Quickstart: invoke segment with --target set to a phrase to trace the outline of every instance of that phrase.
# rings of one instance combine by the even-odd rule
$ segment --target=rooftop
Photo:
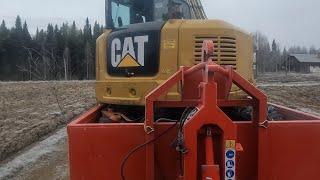
[[[310,54],[290,54],[290,56],[292,56],[296,58],[299,62],[306,63],[320,63],[320,59],[318,55]]]

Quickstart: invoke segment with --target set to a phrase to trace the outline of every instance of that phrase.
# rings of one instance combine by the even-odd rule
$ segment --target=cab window
[[[152,20],[150,16],[150,9],[146,9],[146,3],[150,3],[150,1],[137,1],[137,2],[130,0],[126,0],[120,1],[113,1],[111,2],[112,16],[113,24],[115,28],[125,26],[130,24],[143,23]]]
[[[112,19],[112,23],[113,27],[117,28],[131,24],[141,23],[155,21],[165,21],[169,19],[191,19],[190,9],[189,5],[183,0],[110,0],[107,2],[111,3],[111,12],[110,12]]]
[[[169,19],[191,19],[190,9],[188,4],[183,0],[154,0],[154,21],[165,21]]]
[[[116,2],[112,2],[111,4],[112,8],[112,16],[114,27],[121,27],[125,25],[129,25],[130,23],[130,7],[125,5],[114,3]]]

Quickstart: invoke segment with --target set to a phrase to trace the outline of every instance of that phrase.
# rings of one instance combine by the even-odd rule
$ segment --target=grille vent
[[[195,64],[197,64],[201,62],[201,56],[202,44],[204,40],[212,40],[215,46],[214,54],[213,58],[214,62],[215,62],[220,65],[231,65],[235,70],[237,67],[237,55],[236,42],[236,38],[223,36],[198,36],[194,38],[194,48],[195,46],[194,53],[194,58]]]

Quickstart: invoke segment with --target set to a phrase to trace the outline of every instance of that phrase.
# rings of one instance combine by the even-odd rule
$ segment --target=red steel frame
[[[264,123],[266,119],[267,99],[265,95],[255,87],[243,78],[236,72],[230,69],[225,69],[218,65],[207,62],[203,62],[189,69],[187,68],[182,68],[169,79],[160,86],[151,92],[146,98],[146,122],[145,120],[146,139],[150,140],[154,138],[154,125],[153,112],[157,100],[160,96],[165,94],[168,90],[181,81],[184,87],[190,87],[190,89],[183,88],[185,91],[197,89],[198,87],[188,85],[189,81],[200,78],[196,76],[200,76],[204,81],[198,83],[201,95],[200,99],[195,99],[195,97],[188,97],[188,99],[183,96],[181,101],[158,101],[157,105],[167,107],[180,107],[195,106],[199,107],[199,111],[196,116],[191,119],[184,127],[186,145],[190,152],[184,157],[184,171],[185,173],[182,179],[189,180],[197,179],[198,174],[197,169],[197,131],[206,125],[216,125],[223,130],[224,137],[224,141],[228,139],[235,140],[237,139],[237,127],[222,111],[219,107],[241,107],[249,105],[252,105],[253,109],[253,117],[255,126],[259,127],[259,125]],[[214,73],[219,73],[226,76],[226,82],[233,83],[252,97],[251,99],[235,100],[218,99],[218,88],[214,78]],[[148,144],[146,148],[146,179],[155,179],[154,162],[154,144]],[[217,165],[211,164],[212,165],[210,174],[216,174],[214,179],[218,179],[219,175],[224,175],[220,172],[216,173],[217,169]],[[264,134],[262,129],[258,129],[259,139],[263,138]],[[259,152],[264,150],[263,144],[259,144]],[[263,166],[263,157],[260,157],[259,166]],[[208,156],[211,156],[211,152],[206,152]],[[208,118],[214,114],[215,118]],[[192,79],[188,78],[192,75]],[[219,165],[223,165],[220,161]],[[229,89],[232,87],[229,84]],[[183,94],[188,94],[187,91]],[[223,166],[220,169],[224,170]],[[196,73],[200,71],[202,73]]]
[[[222,129],[223,133],[223,147],[225,147],[226,140],[237,140],[237,128],[235,124],[219,107],[217,102],[234,107],[240,107],[244,104],[251,104],[253,108],[253,122],[258,127],[266,122],[267,99],[265,95],[250,83],[243,78],[236,72],[232,70],[230,66],[225,68],[211,62],[210,57],[213,53],[214,46],[212,41],[204,41],[202,52],[203,54],[203,62],[190,68],[182,68],[165,82],[150,93],[146,98],[146,118],[145,123],[146,139],[150,140],[154,138],[154,122],[153,113],[155,101],[162,95],[165,95],[172,87],[181,81],[183,88],[182,98],[180,102],[168,101],[162,102],[165,107],[170,106],[186,105],[194,99],[198,102],[196,106],[200,109],[195,116],[184,125],[184,135],[186,146],[189,151],[184,157],[184,174],[179,178],[187,180],[194,180],[200,175],[197,168],[198,164],[198,131],[205,126],[215,125]],[[211,159],[207,159],[207,163],[202,166],[203,171],[201,175],[203,179],[220,179],[220,175],[224,177],[224,155],[224,151],[220,150],[222,158],[218,164],[212,164],[214,156],[209,145],[213,143],[212,138],[206,137],[206,157]],[[154,144],[148,144],[146,148],[146,179],[155,179],[154,162]],[[242,90],[248,94],[251,98],[242,100],[234,101],[227,100],[233,82],[236,85]],[[264,157],[259,157],[258,166],[263,168]],[[258,129],[258,133],[259,139],[266,137],[262,130]],[[264,144],[257,145],[260,152],[265,150]],[[199,89],[198,97],[193,93],[195,89]],[[215,118],[208,118],[214,114]]]
[[[287,120],[277,121],[270,121],[266,127],[258,127],[255,123],[248,121],[234,122],[237,126],[237,139],[245,150],[237,155],[237,179],[244,180],[284,180],[288,179],[293,180],[301,180],[302,178],[317,179],[319,167],[320,155],[319,136],[320,138],[320,118],[315,116],[280,106],[276,106],[277,110],[287,116]],[[120,162],[130,149],[146,141],[145,136],[144,125],[140,123],[128,124],[101,124],[95,123],[100,114],[102,106],[98,105],[85,113],[68,125],[70,176],[70,180],[85,179],[105,179],[120,180]],[[156,174],[156,180],[163,176],[169,180],[176,180],[179,169],[176,160],[178,156],[174,149],[168,146],[176,136],[176,132],[172,131],[169,134],[161,138],[157,144],[155,150],[156,164],[155,171],[162,170],[162,175]],[[145,178],[146,168],[145,148],[133,156],[129,161],[126,167],[126,177],[130,180],[150,180]],[[162,123],[155,126],[155,133],[161,132],[173,123]],[[258,154],[258,142],[262,140],[267,149]],[[259,171],[258,163],[259,157],[267,156],[264,162],[260,161],[265,169]],[[178,102],[172,103],[181,106],[194,106],[198,102],[192,101],[185,104]],[[259,139],[258,134],[258,129],[265,131],[266,135],[265,139]],[[162,105],[162,103],[155,102],[156,105]],[[250,103],[246,103],[241,104],[245,106]]]
[[[234,71],[229,68],[223,68],[210,62],[203,62],[191,68],[182,67],[171,78],[155,89],[146,97],[145,118],[145,123],[129,123],[101,124],[95,123],[103,106],[98,106],[87,112],[68,125],[70,172],[71,179],[105,179],[116,180],[120,179],[120,163],[130,149],[153,139],[174,123],[163,123],[155,124],[154,119],[154,109],[162,107],[197,107],[198,111],[183,126],[185,145],[188,150],[182,157],[184,174],[180,173],[178,164],[179,154],[169,145],[178,134],[175,130],[169,132],[157,142],[147,144],[145,148],[137,152],[128,162],[126,166],[125,174],[128,179],[139,180],[155,180],[161,179],[172,180],[176,179],[189,180],[211,178],[217,180],[224,179],[224,149],[226,140],[236,140],[238,149],[244,152],[238,152],[236,158],[236,178],[241,180],[287,180],[299,180],[303,178],[314,179],[318,176],[320,157],[320,122],[318,117],[276,105],[277,110],[286,116],[286,121],[266,121],[267,99],[264,94]],[[220,108],[227,107],[248,107],[252,107],[252,121],[232,121]],[[183,91],[181,101],[163,101],[157,100],[161,95],[165,95],[170,88],[180,83]],[[233,83],[248,94],[251,98],[236,100],[230,100],[226,98],[231,87],[230,83]],[[215,128],[219,129],[221,142],[217,141]],[[204,129],[204,139],[199,138]]]

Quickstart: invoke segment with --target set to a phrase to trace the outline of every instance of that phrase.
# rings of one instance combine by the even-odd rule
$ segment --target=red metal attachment
[[[320,118],[279,106],[273,105],[284,116],[284,120],[278,121],[267,121],[267,99],[264,94],[229,67],[219,66],[210,61],[213,42],[206,41],[204,45],[203,62],[190,68],[182,67],[164,83],[155,89],[146,97],[145,118],[144,123],[106,123],[98,124],[97,120],[101,115],[102,106],[98,106],[82,115],[68,126],[70,169],[70,179],[102,179],[119,180],[124,178],[128,180],[210,180],[242,180],[271,180],[275,179],[284,180],[299,180],[303,178],[315,179],[318,175],[320,156]],[[168,108],[193,107],[192,111],[183,121],[175,123],[169,122],[161,123],[155,122],[155,109],[163,107]],[[248,107],[252,109],[250,121],[228,115],[224,110],[231,107],[235,108]],[[178,83],[182,90],[181,100],[175,101],[162,101],[158,98],[165,94]],[[236,85],[243,91],[248,94],[248,98],[235,100],[227,98],[232,84]],[[184,148],[178,152],[171,145],[177,137],[182,138]],[[129,152],[135,153],[128,159]],[[122,163],[124,159],[128,160],[126,164]]]
[[[233,141],[235,146],[228,148],[236,154],[237,126],[219,107],[219,103],[232,105],[234,107],[238,107],[249,101],[250,104],[254,105],[253,116],[257,125],[266,119],[266,111],[267,107],[266,96],[230,68],[220,66],[212,62],[210,58],[213,52],[213,43],[209,41],[204,41],[203,58],[203,62],[191,68],[182,68],[168,80],[149,94],[146,98],[146,116],[145,127],[153,128],[154,123],[153,115],[153,111],[155,103],[160,96],[164,94],[174,85],[181,81],[183,92],[182,100],[179,103],[185,106],[188,102],[195,101],[199,103],[195,104],[198,112],[184,124],[183,128],[185,144],[188,149],[188,153],[183,156],[184,171],[183,179],[188,180],[195,180],[199,175],[198,169],[199,159],[199,136],[198,132],[203,128],[207,128],[211,126],[217,128],[221,133],[216,136],[220,139],[220,150],[214,154],[220,158],[212,166],[205,174],[212,174],[212,177],[206,176],[206,178],[218,179],[215,174],[218,168],[220,176],[223,177],[227,171],[234,174],[227,175],[232,178],[236,177],[234,167],[229,171],[224,167],[226,148],[226,141]],[[154,168],[154,144],[148,144],[146,150],[146,164],[147,170],[146,179],[155,179]],[[251,99],[229,102],[233,100],[227,99],[232,83],[234,83],[252,97]],[[154,138],[154,133],[146,135],[147,140]],[[179,102],[171,102],[167,101],[163,104],[168,106],[172,103],[177,104]],[[198,89],[198,93],[190,93],[190,91],[194,91]],[[233,161],[234,166],[237,163]],[[219,82],[220,88],[217,87]],[[203,178],[206,175],[202,174]]]
[[[204,165],[201,165],[202,175],[202,179],[205,180],[212,178],[210,179],[215,179],[219,180],[220,178],[220,172],[219,165],[216,165],[215,162],[214,154],[215,154],[213,141],[212,130],[212,129],[208,127],[206,133],[205,141],[205,145],[206,161]]]

